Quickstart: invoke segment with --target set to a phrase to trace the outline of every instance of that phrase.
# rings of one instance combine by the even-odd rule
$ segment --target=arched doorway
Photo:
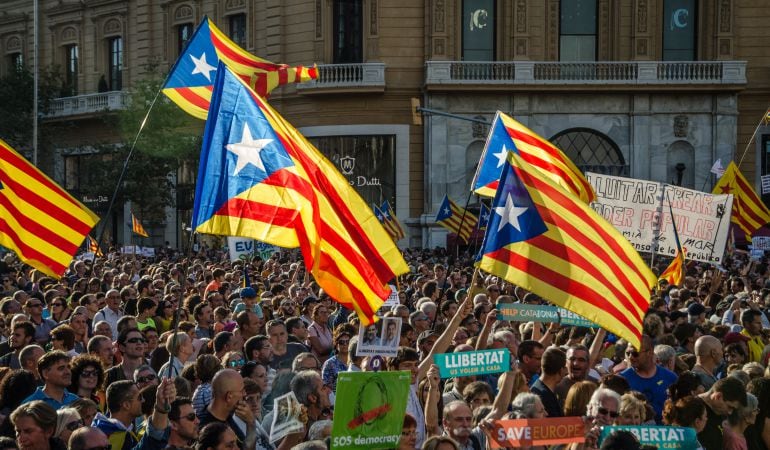
[[[588,171],[610,175],[623,176],[629,176],[629,167],[616,144],[608,137],[602,133],[588,128],[573,128],[562,131],[549,140],[564,152],[583,173]]]

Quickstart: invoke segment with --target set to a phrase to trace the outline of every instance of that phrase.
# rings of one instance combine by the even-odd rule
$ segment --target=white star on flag
[[[210,72],[217,69],[206,62],[206,57],[205,51],[199,58],[194,57],[196,56],[190,55],[195,67],[192,72],[192,75],[198,74],[202,74],[206,77],[208,81],[212,81],[211,80]]]
[[[244,122],[244,127],[241,142],[226,145],[226,149],[236,155],[237,159],[234,175],[236,175],[250,163],[264,172],[266,172],[265,167],[260,155],[262,150],[274,140],[270,139],[253,139],[248,125]]]
[[[444,209],[445,215],[449,215],[450,213],[450,209],[448,208],[446,208]]]
[[[501,220],[498,225],[498,233],[507,224],[513,225],[512,226],[521,233],[521,226],[519,222],[519,217],[529,209],[528,207],[516,207],[510,194],[508,194],[506,199],[505,206],[501,207],[495,207],[495,213],[501,217]]]
[[[508,151],[505,146],[504,144],[500,152],[492,154],[498,159],[497,166],[495,167],[499,168],[502,167],[506,160]]]

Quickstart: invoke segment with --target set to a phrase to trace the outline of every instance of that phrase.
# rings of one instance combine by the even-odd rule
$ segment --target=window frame
[[[575,5],[575,0],[560,0],[559,5],[558,43],[558,60],[565,62],[576,62],[583,61],[587,62],[594,61],[598,61],[599,39],[599,0],[592,0],[595,2],[594,15],[594,34],[564,34],[562,30],[564,9],[565,2],[571,5]],[[594,36],[593,49],[593,59],[578,58],[576,59],[563,59],[564,55],[562,49],[562,39],[565,37],[577,37],[580,36]]]
[[[122,74],[124,66],[123,62],[125,49],[122,35],[109,37],[107,40],[108,42],[108,77],[109,89],[112,91],[118,91],[122,90]],[[119,41],[119,48],[117,52],[115,52],[115,43]],[[117,67],[115,64],[115,57],[117,54]]]

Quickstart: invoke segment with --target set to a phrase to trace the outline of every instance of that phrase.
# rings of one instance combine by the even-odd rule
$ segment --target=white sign
[[[762,194],[769,194],[770,192],[770,175],[762,175],[761,178],[761,186]]]
[[[256,247],[256,243],[255,239],[229,236],[227,238],[229,254],[231,261],[238,261],[246,257],[250,258],[254,254]]]
[[[377,355],[385,357],[392,357],[397,355],[400,340],[401,326],[401,317],[387,317],[367,327],[359,327],[358,344],[356,352],[356,356],[370,356]]]
[[[764,236],[758,236],[756,237],[752,237],[752,248],[756,250],[770,250],[770,237]]]
[[[676,252],[674,233],[674,222],[688,259],[704,262],[721,262],[729,233],[730,217],[733,199],[733,195],[715,195],[657,182],[590,173],[585,174],[597,194],[597,201],[591,204],[592,208],[616,228],[641,252],[652,252],[657,237],[657,254],[674,256]],[[673,218],[669,208],[670,200]]]

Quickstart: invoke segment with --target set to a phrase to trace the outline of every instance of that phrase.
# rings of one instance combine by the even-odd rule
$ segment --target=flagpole
[[[726,201],[724,203],[722,213],[718,216],[719,220],[714,234],[714,238],[712,242],[711,249],[709,257],[709,261],[710,263],[715,250],[715,246],[717,238],[719,233],[718,232],[721,226],[721,224],[724,218],[725,214],[724,206],[726,205]],[[729,223],[728,226],[729,228]]]
[[[471,190],[468,195],[459,226],[458,227],[458,237],[462,239],[461,235],[462,231],[462,228],[468,207],[473,191]],[[456,247],[456,258],[459,258],[459,244]],[[474,233],[471,231],[471,235]],[[469,240],[472,238],[469,236]]]
[[[106,217],[109,221],[114,205],[115,201],[126,174],[129,163],[137,144],[138,139],[146,125],[149,116],[158,98],[162,91],[162,84],[161,87],[156,94],[149,107],[142,121],[133,141],[128,154],[125,160],[119,177],[114,190],[104,217]],[[102,227],[96,245],[100,247],[106,230],[106,222]]]
[[[661,195],[660,203],[657,209],[658,217],[655,223],[655,227],[653,229],[653,235],[651,245],[651,253],[650,268],[654,267],[654,262],[660,236],[660,231],[664,198],[666,197],[666,183],[662,183],[663,187],[663,191]]]
[[[763,115],[761,119],[755,128],[753,133],[748,142],[738,163],[738,167],[740,167],[745,156],[758,131],[759,127],[766,121],[767,117],[770,112],[770,108],[768,108]]]
[[[33,152],[33,163],[37,168],[38,164],[38,94],[39,72],[38,68],[39,62],[38,52],[39,50],[39,39],[38,35],[39,21],[39,9],[38,0],[33,0],[33,56],[34,60],[33,65],[33,115],[33,134],[32,138]]]

